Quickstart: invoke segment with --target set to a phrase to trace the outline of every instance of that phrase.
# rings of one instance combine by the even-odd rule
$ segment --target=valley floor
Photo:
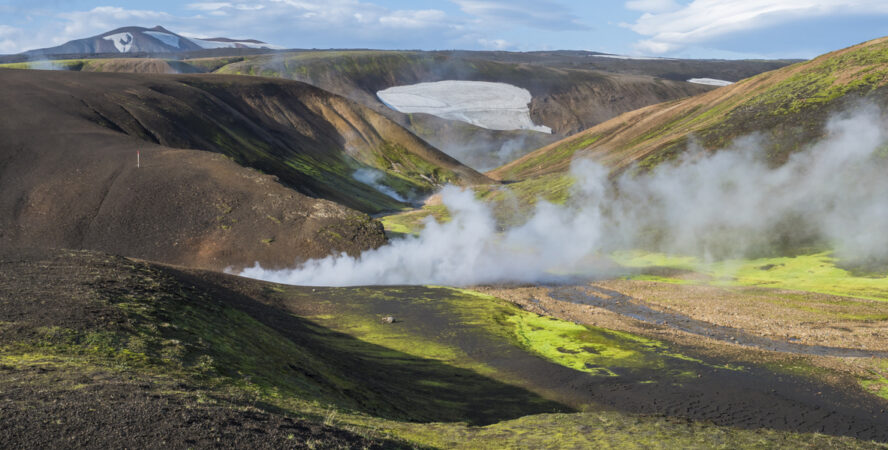
[[[185,270],[93,252],[4,249],[0,257],[0,440],[20,446],[125,446],[378,447],[498,448],[677,447],[883,447],[888,440],[884,344],[880,303],[820,294],[798,297],[767,325],[750,326],[760,306],[790,293],[757,288],[730,289],[643,280],[614,280],[573,286],[481,287],[471,290],[415,286],[336,288],[284,286],[209,272]],[[746,342],[680,329],[686,325],[642,316],[634,318],[589,302],[595,299],[628,303],[797,346],[816,345],[872,352],[871,357],[771,351]],[[829,311],[809,311],[812,303],[838,305]],[[835,319],[844,324],[833,329],[823,325]]]

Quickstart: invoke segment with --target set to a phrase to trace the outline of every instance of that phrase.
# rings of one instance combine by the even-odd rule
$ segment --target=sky
[[[626,55],[689,58],[807,58],[888,34],[888,0],[521,0],[263,0],[251,1],[229,0],[194,1],[160,0],[0,0],[0,55],[56,45],[130,25],[150,27],[158,25],[190,37],[253,38],[287,48],[465,49],[524,51],[566,49],[595,51]]]

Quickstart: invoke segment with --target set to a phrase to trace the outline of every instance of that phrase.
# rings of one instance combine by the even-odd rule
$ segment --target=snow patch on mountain
[[[259,42],[241,41],[219,41],[206,39],[192,38],[188,38],[190,41],[204,49],[235,48],[241,47],[263,49],[281,49],[282,47]]]
[[[725,86],[733,84],[733,82],[722,80],[710,78],[694,78],[686,80],[688,82],[697,84],[701,84],[715,86]]]
[[[382,102],[394,110],[405,113],[426,113],[445,119],[462,121],[480,127],[495,130],[514,130],[523,129],[549,133],[553,132],[549,127],[533,124],[528,105],[532,99],[530,92],[525,89],[505,83],[489,82],[448,80],[393,87],[380,91],[376,94]]]
[[[122,53],[129,52],[132,47],[134,41],[132,33],[126,32],[118,33],[102,37],[104,40],[108,40],[112,42],[117,50]]]
[[[162,32],[152,31],[145,31],[144,34],[148,35],[156,39],[169,46],[177,48],[181,48],[180,43],[180,38],[172,34]]]

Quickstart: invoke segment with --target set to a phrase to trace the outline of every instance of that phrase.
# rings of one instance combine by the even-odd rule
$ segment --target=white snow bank
[[[553,131],[548,127],[534,124],[531,118],[528,105],[532,98],[530,92],[525,89],[505,83],[449,80],[394,87],[377,92],[381,101],[394,110],[405,113],[426,113],[445,119],[462,121],[480,127],[495,130],[512,130],[525,129],[548,133]]]
[[[156,39],[169,46],[173,47],[180,48],[180,41],[179,37],[168,33],[152,31],[145,31],[144,33]]]
[[[204,49],[232,48],[241,47],[264,49],[281,49],[281,47],[265,43],[261,43],[241,41],[218,41],[195,38],[188,38],[190,41]]]
[[[111,41],[119,52],[124,53],[129,52],[131,48],[134,41],[132,34],[127,32],[123,32],[105,36],[102,39]]]
[[[688,82],[697,84],[701,84],[715,86],[725,86],[733,84],[733,82],[722,80],[710,78],[694,78],[686,80]]]

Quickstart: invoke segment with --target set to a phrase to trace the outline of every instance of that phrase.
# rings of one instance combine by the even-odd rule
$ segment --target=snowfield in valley
[[[733,84],[733,82],[722,80],[710,78],[692,78],[687,80],[687,82],[698,84],[701,84],[715,86],[725,86]]]
[[[553,132],[549,127],[533,124],[528,105],[532,98],[530,92],[525,89],[505,83],[449,80],[388,88],[377,93],[381,101],[393,109],[403,113],[426,113],[445,119],[463,121],[479,127],[495,130],[514,130],[523,129],[549,133]]]

